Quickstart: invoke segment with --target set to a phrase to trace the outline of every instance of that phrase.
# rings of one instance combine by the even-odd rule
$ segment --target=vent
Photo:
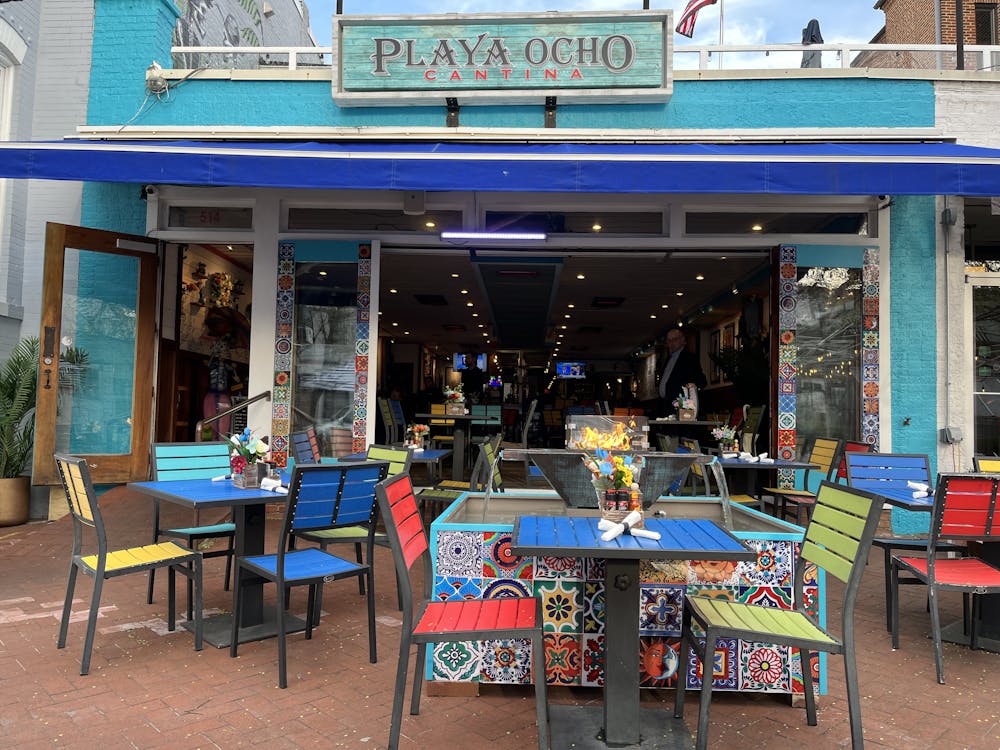
[[[625,297],[598,296],[594,297],[591,304],[592,308],[601,309],[610,309],[619,307],[624,303]]]
[[[445,331],[452,332],[463,332],[467,330],[467,327],[463,324],[451,323],[446,324],[441,325]]]
[[[447,306],[448,303],[444,296],[439,294],[415,294],[414,297],[419,304],[430,306]]]
[[[539,275],[537,271],[531,270],[517,270],[505,269],[497,272],[497,276],[505,278],[535,278]]]

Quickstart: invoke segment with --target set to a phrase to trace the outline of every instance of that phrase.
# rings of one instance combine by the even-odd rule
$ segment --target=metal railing
[[[955,45],[842,43],[807,44],[711,45],[674,47],[674,70],[751,70],[800,68],[803,53],[819,53],[820,66],[803,70],[828,71],[839,69],[866,68],[937,71],[958,70]],[[171,51],[174,68],[215,70],[236,69],[298,70],[324,68],[332,65],[332,48],[300,46],[238,47],[216,46],[175,46]],[[965,74],[1000,71],[1000,45],[965,45],[963,57]]]
[[[195,428],[195,442],[201,442],[205,426],[213,424],[224,418],[232,415],[242,410],[246,410],[252,404],[262,400],[271,401],[271,391],[268,390],[247,399],[213,416],[197,421]]]

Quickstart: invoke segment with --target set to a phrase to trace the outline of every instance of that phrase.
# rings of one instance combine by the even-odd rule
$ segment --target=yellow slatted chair
[[[977,455],[973,457],[974,469],[975,473],[995,473],[1000,474],[1000,457],[994,456],[989,456]]]
[[[695,463],[690,466],[690,473],[696,484],[700,483],[703,494],[707,495],[711,494],[711,481],[708,473],[702,464]],[[730,501],[746,507],[761,508],[761,499],[749,494],[740,493],[732,495],[728,494],[728,488],[719,487],[719,493],[728,495]],[[698,440],[681,436],[678,441],[680,447],[687,451],[694,453],[703,453]]]
[[[795,523],[802,526],[802,514],[815,503],[815,493],[809,489],[810,476],[819,475],[822,480],[833,480],[839,468],[843,443],[840,439],[817,437],[813,441],[804,460],[820,467],[816,469],[805,469],[801,487],[791,488],[765,487],[763,492],[774,497],[774,515],[784,520],[790,503],[795,507]]]
[[[450,433],[454,428],[454,420],[442,418],[432,418],[430,421],[430,438],[431,442],[434,447],[446,447],[454,445],[454,435]],[[444,403],[431,404],[430,413],[434,415],[446,415],[446,407]]]
[[[109,550],[103,522],[86,459],[56,454],[55,459],[63,488],[66,494],[74,528],[71,562],[57,645],[61,650],[66,644],[76,579],[79,572],[94,579],[81,664],[80,675],[88,675],[103,586],[106,579],[168,567],[168,630],[175,631],[175,598],[176,590],[175,573],[179,572],[193,582],[193,615],[195,650],[202,650],[202,555],[171,540],[119,550]],[[85,526],[93,530],[97,549],[95,553],[85,554],[83,540]]]
[[[499,433],[491,439],[478,445],[479,453],[468,483],[454,480],[447,480],[440,482],[433,487],[421,490],[416,496],[422,511],[422,516],[434,517],[464,493],[485,491],[488,486],[494,491],[504,492],[504,488],[498,460],[499,448],[503,433]]]
[[[818,490],[814,507],[795,566],[793,609],[782,609],[692,595],[685,600],[680,653],[686,673],[689,649],[693,648],[702,665],[712,664],[720,638],[787,646],[799,651],[803,674],[807,721],[810,726],[817,725],[816,703],[810,666],[814,651],[843,654],[853,749],[863,748],[862,723],[854,638],[854,609],[862,577],[882,508],[882,501],[874,494],[824,481]],[[838,636],[822,627],[805,606],[804,575],[814,565],[844,583]],[[696,750],[707,749],[713,669],[698,670],[702,676]],[[674,717],[682,718],[687,680],[680,679],[676,690]],[[695,623],[704,634],[704,640],[691,629]]]

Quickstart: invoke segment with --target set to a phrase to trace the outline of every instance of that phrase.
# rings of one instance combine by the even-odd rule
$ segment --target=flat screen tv
[[[556,377],[567,379],[584,379],[586,376],[586,365],[582,362],[556,362]]]
[[[453,370],[462,370],[466,369],[465,359],[466,353],[455,353],[453,356]],[[479,368],[485,372],[487,371],[487,356],[484,352],[480,354],[476,355],[476,361]]]

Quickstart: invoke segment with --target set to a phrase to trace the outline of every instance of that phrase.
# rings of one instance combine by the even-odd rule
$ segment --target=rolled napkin
[[[228,480],[232,478],[232,474],[225,474],[227,475],[222,475],[214,477],[212,477],[211,481],[216,482],[214,481],[219,481]]]
[[[735,452],[723,452],[721,455],[722,458],[731,459],[739,458],[739,454]]]
[[[768,457],[766,457],[766,455],[759,458],[759,462],[762,463],[768,464],[772,464],[776,461],[772,458]]]
[[[756,463],[760,461],[761,459],[757,456],[749,455],[745,460],[750,463]]]
[[[741,451],[738,455],[739,460],[743,460],[745,461],[750,459],[752,455],[751,453],[745,451]]]
[[[930,493],[930,488],[928,484],[909,480],[907,482],[907,487],[914,491],[912,493],[912,498],[916,499],[928,497]]]
[[[637,511],[631,511],[623,520],[621,523],[616,523],[602,535],[601,539],[606,542],[615,539],[641,520],[641,514]]]
[[[659,540],[661,536],[659,532],[651,531],[640,528],[631,528],[630,526],[628,533],[633,536],[637,537],[646,538],[653,540]],[[619,525],[607,519],[600,519],[598,526],[599,530],[603,531],[607,531]]]
[[[274,492],[280,494],[288,494],[288,488],[282,486],[280,479],[265,478],[260,480],[260,488],[261,490]]]

